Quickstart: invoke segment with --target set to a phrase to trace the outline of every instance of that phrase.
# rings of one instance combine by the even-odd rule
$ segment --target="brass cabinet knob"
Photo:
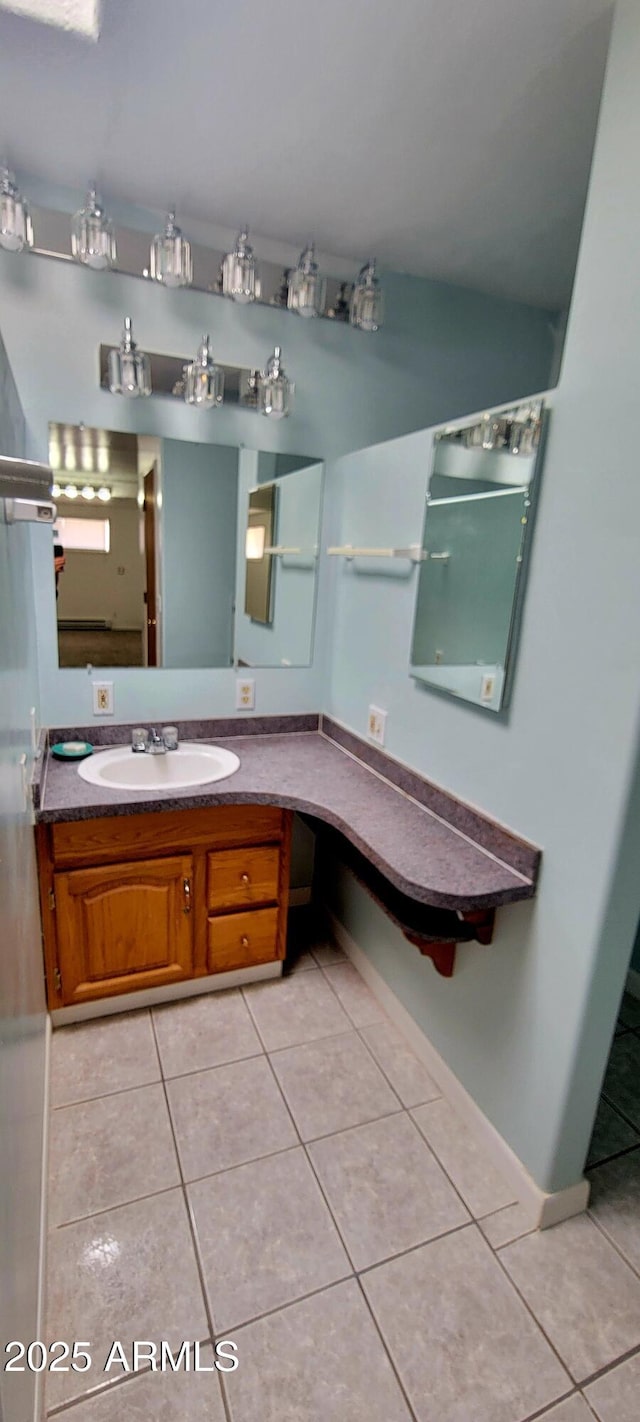
[[[241,945],[246,949],[249,945],[250,940],[248,936],[243,935],[241,939]]]
[[[250,882],[250,877],[248,873],[244,872],[241,876],[241,882],[247,886]]]

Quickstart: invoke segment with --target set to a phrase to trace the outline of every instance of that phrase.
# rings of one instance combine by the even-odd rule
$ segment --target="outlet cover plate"
[[[251,678],[236,678],[236,709],[241,710],[253,710],[255,706],[255,680]]]
[[[368,735],[370,739],[380,746],[384,746],[386,729],[387,712],[372,704],[369,706],[368,719]]]
[[[93,715],[114,715],[114,698],[113,681],[103,682],[92,681]]]

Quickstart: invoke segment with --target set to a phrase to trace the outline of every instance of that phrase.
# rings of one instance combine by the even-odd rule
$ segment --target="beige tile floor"
[[[53,1037],[48,1338],[90,1342],[91,1370],[48,1375],[47,1407],[82,1422],[446,1422],[590,1422],[637,1422],[640,1415],[640,1184],[624,1155],[594,1170],[593,1210],[544,1234],[532,1233],[526,1213],[380,1008],[353,967],[328,943],[300,953],[286,979],[58,1030]],[[133,1340],[200,1343],[205,1372],[102,1371],[112,1342],[118,1339],[129,1359]],[[237,1343],[239,1366],[235,1372],[215,1371],[212,1343],[224,1337]],[[623,1050],[625,1092],[633,1047]]]

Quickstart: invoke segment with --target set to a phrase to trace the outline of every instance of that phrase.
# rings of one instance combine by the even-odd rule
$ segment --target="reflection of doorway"
[[[144,537],[146,580],[145,602],[146,606],[146,666],[153,667],[158,665],[157,575],[156,562],[156,525],[157,467],[155,463],[144,477],[143,485],[144,493],[143,513],[144,523]]]

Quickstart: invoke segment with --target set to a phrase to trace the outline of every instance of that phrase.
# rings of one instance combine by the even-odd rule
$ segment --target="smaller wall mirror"
[[[488,413],[471,426],[437,432],[428,492],[411,655],[411,675],[427,685],[495,712],[505,708],[510,690],[536,489],[540,471],[544,411],[541,400],[526,401],[511,410]]]
[[[236,664],[243,667],[288,667],[309,665],[312,661],[316,602],[318,554],[322,508],[323,465],[316,461],[293,464],[292,457],[242,450],[240,458],[240,500],[246,511],[244,527],[244,587],[239,597],[236,624]]]

